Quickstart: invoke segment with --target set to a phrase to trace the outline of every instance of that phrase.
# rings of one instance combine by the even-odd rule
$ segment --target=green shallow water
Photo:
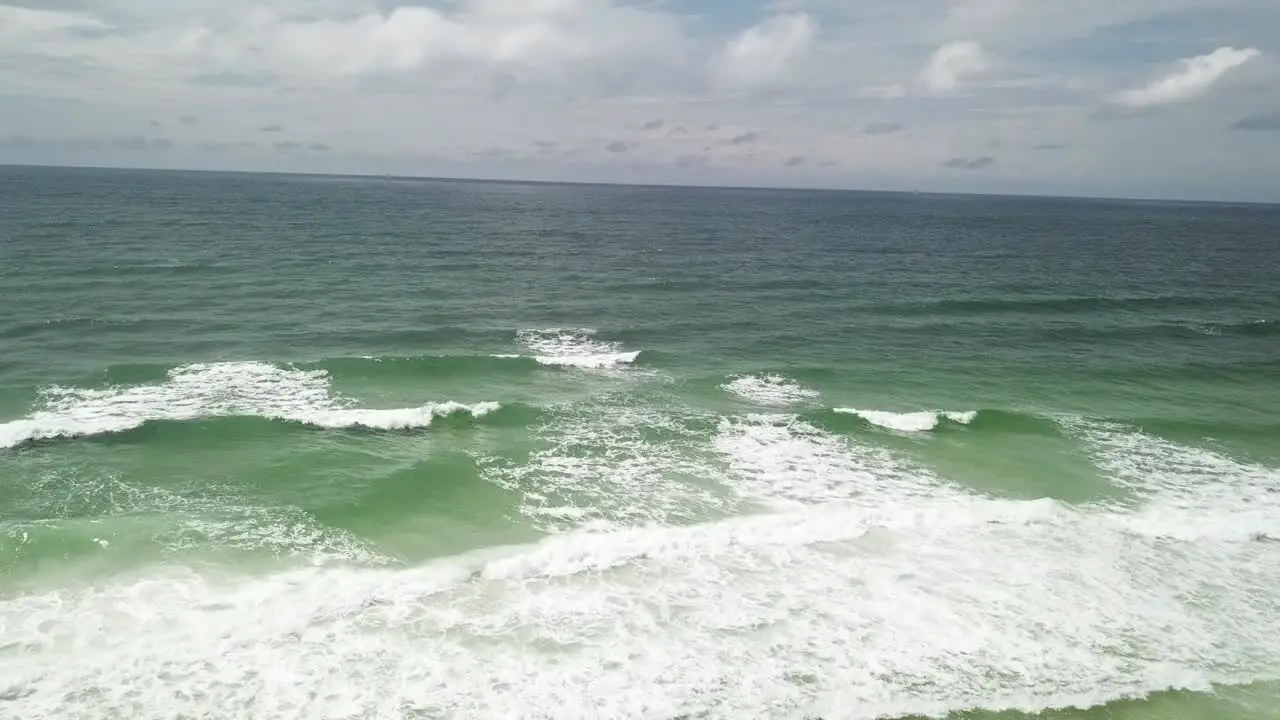
[[[9,168],[0,170],[0,716],[31,718],[161,717],[360,718],[510,717],[711,718],[1280,718],[1280,344],[1280,211],[1273,207],[851,193],[705,190]]]

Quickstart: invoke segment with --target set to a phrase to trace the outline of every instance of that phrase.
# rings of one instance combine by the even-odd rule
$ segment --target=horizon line
[[[519,178],[448,176],[361,172],[324,172],[297,170],[246,170],[142,166],[22,163],[0,162],[0,168],[17,168],[63,170],[99,170],[129,172],[166,172],[199,174],[248,175],[426,182],[439,182],[586,187],[623,187],[657,189],[694,189],[740,191],[818,192],[946,197],[1064,200],[1139,203],[1159,203],[1280,207],[1280,201],[1236,200],[1148,196],[1123,196],[946,191],[859,188],[847,187],[779,185],[728,185],[667,182],[644,183],[621,181],[586,181]]]

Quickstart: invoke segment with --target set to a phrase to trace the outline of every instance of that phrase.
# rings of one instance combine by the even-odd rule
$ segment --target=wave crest
[[[853,408],[835,408],[833,412],[857,416],[870,424],[893,431],[911,433],[935,430],[943,420],[964,425],[972,423],[978,416],[977,411],[949,411],[943,410],[904,412],[895,412],[857,409]]]
[[[832,435],[788,414],[723,419],[715,430],[728,484],[742,495],[798,500],[770,514],[703,518],[682,527],[631,526],[600,532],[581,527],[528,545],[489,548],[413,566],[338,563],[226,578],[170,569],[139,578],[117,577],[71,594],[56,589],[0,598],[0,616],[12,617],[11,647],[25,650],[0,656],[15,713],[24,717],[143,716],[153,706],[196,717],[212,707],[253,707],[261,716],[295,716],[314,690],[313,714],[376,715],[386,708],[411,708],[423,715],[515,716],[524,713],[625,718],[770,715],[875,718],[1092,706],[1169,687],[1201,688],[1274,677],[1280,612],[1269,602],[1280,561],[1270,546],[1233,535],[1165,538],[1171,529],[1204,529],[1206,512],[1219,507],[1213,527],[1225,529],[1246,511],[1275,527],[1274,472],[1141,435],[1127,428],[1084,421],[1066,424],[1092,448],[1101,469],[1140,492],[1152,514],[1131,506],[995,499],[906,468],[892,453]],[[640,410],[626,428],[601,427],[595,406],[583,410],[525,489],[547,493],[571,483],[588,492],[614,481],[628,506],[666,496],[682,509],[690,503],[667,481],[670,463],[644,463],[659,418]],[[581,465],[583,447],[620,449],[612,464]],[[67,653],[65,647],[92,647],[93,653]]]
[[[540,364],[545,365],[599,369],[634,363],[639,355],[639,351],[631,352],[605,353],[580,355],[536,356],[535,360]]]
[[[331,395],[327,371],[290,369],[257,362],[231,362],[186,365],[170,370],[162,383],[100,389],[53,387],[42,390],[43,408],[24,418],[0,424],[0,448],[8,448],[39,440],[91,436],[123,432],[153,421],[178,421],[217,417],[246,416],[291,421],[322,428],[365,427],[375,429],[425,428],[437,418],[465,412],[479,418],[501,408],[497,402],[486,402],[470,405],[453,402],[431,403],[417,407],[383,409],[355,408]]]
[[[551,328],[547,329],[527,329],[517,332],[517,340],[533,352],[535,360],[541,365],[601,369],[634,363],[640,351],[623,351],[620,343],[597,339],[595,329],[585,328]]]
[[[815,390],[805,387],[793,380],[777,374],[770,373],[761,375],[739,375],[719,387],[730,393],[746,400],[767,405],[784,406],[818,398],[821,394]]]

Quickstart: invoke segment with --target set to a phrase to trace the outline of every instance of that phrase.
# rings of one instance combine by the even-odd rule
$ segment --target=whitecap
[[[598,369],[610,368],[634,363],[640,355],[640,351],[623,351],[620,343],[600,340],[596,336],[596,330],[588,328],[521,329],[517,334],[517,340],[531,350],[536,361],[542,365]]]
[[[972,423],[977,415],[977,411],[950,411],[940,410],[930,411],[896,412],[857,409],[853,408],[834,408],[836,413],[855,415],[873,425],[894,431],[911,433],[935,430],[943,420],[966,425]]]
[[[498,409],[498,403],[489,402],[467,405],[452,402],[434,403],[412,408],[375,409],[357,408],[330,393],[328,374],[324,371],[284,368],[260,362],[228,362],[186,365],[169,370],[166,381],[159,383],[98,389],[53,387],[42,390],[41,408],[23,418],[0,424],[0,447],[12,447],[32,440],[88,436],[127,431],[150,421],[181,421],[215,417],[252,416],[291,421],[329,428],[360,426],[385,429],[427,427],[437,417],[465,411],[479,417]]]
[[[814,390],[802,386],[794,380],[775,374],[764,374],[762,375],[741,375],[720,386],[724,390],[746,400],[764,405],[783,406],[816,399],[821,394]]]

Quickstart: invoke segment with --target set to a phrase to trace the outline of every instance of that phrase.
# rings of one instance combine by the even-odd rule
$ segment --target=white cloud
[[[1255,48],[1238,49],[1231,47],[1221,47],[1208,54],[1180,60],[1181,68],[1140,88],[1131,89],[1115,94],[1112,99],[1119,104],[1136,108],[1150,107],[1186,101],[1201,95],[1231,70],[1242,65],[1260,54]]]
[[[788,13],[772,17],[745,31],[727,43],[715,61],[713,72],[720,83],[732,88],[750,88],[768,84],[781,78],[790,65],[812,45],[816,35],[815,24],[809,15],[804,13]]]
[[[906,97],[908,93],[906,86],[900,83],[895,84],[867,86],[859,89],[856,94],[861,97],[888,100],[900,99]]]
[[[415,81],[448,85],[461,79],[478,87],[493,73],[515,73],[523,83],[550,79],[566,83],[577,74],[598,77],[612,72],[633,79],[664,73],[686,62],[686,34],[679,16],[660,10],[606,0],[463,0],[433,7],[408,1],[383,11],[370,1],[354,0],[340,10],[327,0],[302,4],[295,0],[282,0],[254,5],[236,0],[193,10],[187,18],[171,18],[160,5],[148,16],[143,0],[120,0],[112,15],[128,19],[127,34],[92,37],[18,37],[25,42],[2,49],[50,57],[72,56],[150,83],[166,81],[178,84],[188,75],[271,73],[311,88],[326,85],[372,75],[419,73]],[[92,22],[107,27],[89,16],[15,9],[0,4],[0,38],[23,27],[65,29]]]
[[[43,10],[20,7],[0,4],[0,33],[15,35],[91,27],[106,27],[101,21],[79,13]]]
[[[970,41],[956,41],[939,47],[932,55],[921,73],[921,79],[929,90],[936,92],[949,92],[958,89],[967,77],[978,74],[987,69],[988,65],[986,54],[980,44]]]
[[[568,2],[542,2],[516,8],[511,3],[488,0],[476,3],[472,14],[447,15],[430,7],[402,6],[385,14],[374,11],[349,20],[330,20],[267,22],[266,29],[274,41],[271,47],[286,59],[321,73],[356,74],[424,69],[450,61],[531,67],[572,63],[608,51],[609,36],[592,33],[583,18],[570,16]]]
[[[587,0],[472,0],[471,5],[477,15],[499,18],[534,19],[552,16],[564,16],[579,12],[593,4]]]
[[[1024,4],[1020,5],[1019,0],[950,0],[945,22],[952,29],[963,28],[970,31],[995,25],[1015,15],[1019,10],[1028,7]]]
[[[291,68],[317,73],[358,74],[430,69],[446,65],[509,70],[564,70],[566,66],[613,57],[639,57],[656,62],[681,56],[682,32],[674,18],[655,12],[590,0],[472,0],[452,13],[421,6],[403,6],[386,13],[374,11],[349,19],[287,20],[259,17],[247,33],[242,26],[238,35],[252,37],[251,45],[268,48]]]
[[[422,7],[401,7],[386,15],[370,13],[348,21],[326,19],[306,22],[285,22],[276,24],[268,31],[274,35],[272,48],[283,56],[315,70],[357,74],[373,71],[392,71],[412,69],[424,65],[430,58],[467,51],[467,38],[463,35],[464,27],[446,18],[434,10]]]
[[[1259,87],[1215,81],[1254,51],[1226,49],[1187,62],[1169,78],[1116,85],[1115,77],[1132,77],[1140,58],[1210,36],[1240,48],[1261,47],[1280,30],[1280,5],[1273,0],[748,0],[733,3],[660,0],[129,0],[0,0],[0,160],[39,161],[37,149],[61,148],[59,157],[109,165],[110,138],[142,136],[173,142],[155,161],[196,166],[408,172],[624,180],[637,164],[647,164],[645,180],[695,176],[719,183],[765,182],[793,157],[810,159],[784,177],[812,171],[851,186],[947,187],[946,182],[1021,189],[1074,177],[1072,191],[1148,183],[1178,169],[1157,149],[1198,137],[1175,162],[1203,167],[1206,187],[1253,187],[1244,178],[1280,172],[1280,147],[1225,128],[1259,109],[1260,87],[1280,76],[1280,66],[1253,60],[1247,70]],[[1134,105],[1191,97],[1211,85],[1222,100],[1124,123],[1092,122],[1099,97]],[[991,166],[964,178],[942,167],[947,159],[991,156]],[[331,147],[326,153],[274,153],[275,141]],[[864,134],[875,122],[904,124],[910,133]],[[87,145],[54,140],[92,137],[100,138],[98,155],[88,156]],[[154,144],[119,157],[143,164]],[[1070,145],[1071,153],[1031,152],[1038,145]],[[637,130],[655,118],[665,119],[660,131]],[[285,129],[265,137],[258,129],[272,124]],[[200,116],[198,125],[178,121],[187,113]],[[228,148],[225,153],[195,152],[202,147]],[[1255,143],[1247,154],[1232,144]]]
[[[1018,50],[1093,37],[1101,30],[1129,27],[1129,38],[1146,31],[1148,20],[1166,29],[1180,30],[1179,24],[1191,27],[1207,24],[1204,16],[1194,17],[1199,13],[1221,15],[1242,9],[1258,9],[1275,13],[1274,0],[945,0],[948,8],[941,21],[926,32],[939,34],[941,39],[961,37],[999,45],[1002,50]],[[916,8],[916,3],[901,3],[908,7]]]

